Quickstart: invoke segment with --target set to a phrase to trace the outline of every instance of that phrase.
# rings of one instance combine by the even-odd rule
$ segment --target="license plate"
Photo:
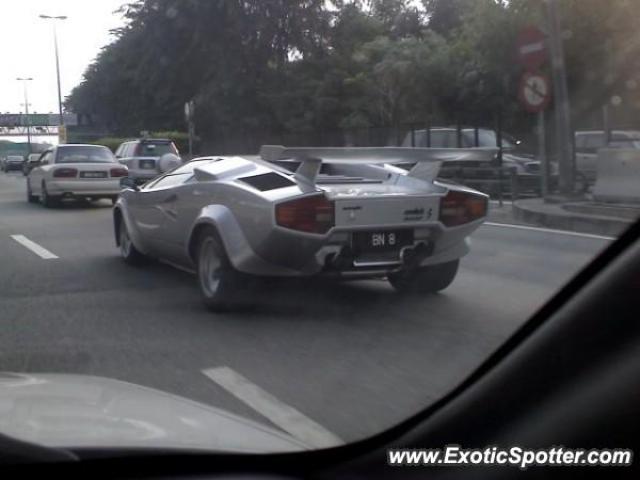
[[[399,250],[401,247],[413,244],[413,230],[400,230],[357,232],[352,233],[352,247],[356,253]]]
[[[148,169],[153,170],[156,168],[155,161],[153,160],[139,160],[139,165],[141,169]]]
[[[106,172],[81,172],[80,175],[81,178],[106,178]]]

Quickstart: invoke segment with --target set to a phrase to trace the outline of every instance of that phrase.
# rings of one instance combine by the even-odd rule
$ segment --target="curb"
[[[599,215],[583,214],[562,209],[561,205],[544,203],[541,199],[532,199],[513,202],[513,214],[516,219],[529,224],[535,224],[549,228],[616,237],[633,224],[634,220]]]

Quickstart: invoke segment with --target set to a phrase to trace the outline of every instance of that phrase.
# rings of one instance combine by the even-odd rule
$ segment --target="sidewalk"
[[[512,204],[505,202],[501,208],[497,202],[491,201],[488,221],[500,223],[509,223],[538,226],[542,227],[608,236],[617,236],[632,224],[640,217],[640,205],[608,205],[585,201],[581,201],[562,203],[546,203],[540,198],[518,200]]]

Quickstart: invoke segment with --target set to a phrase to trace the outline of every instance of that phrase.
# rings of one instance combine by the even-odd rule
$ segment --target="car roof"
[[[55,148],[66,148],[85,147],[89,147],[106,148],[108,148],[102,145],[90,144],[62,144],[54,147]]]

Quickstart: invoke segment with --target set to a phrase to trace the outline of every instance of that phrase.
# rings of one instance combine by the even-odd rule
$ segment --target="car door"
[[[53,150],[46,150],[40,157],[36,166],[32,169],[27,178],[30,187],[33,194],[39,195],[41,192],[41,185],[44,177],[44,173],[43,166],[49,165],[53,163]]]
[[[192,173],[175,174],[164,175],[146,185],[137,193],[135,202],[129,206],[136,228],[144,238],[148,246],[153,250],[153,254],[163,258],[175,260],[179,253],[180,236],[185,233],[175,228],[178,222],[179,188],[187,179],[191,177]]]
[[[133,168],[133,165],[131,163],[135,142],[126,142],[121,145],[118,149],[117,156],[118,161],[122,164],[130,168]]]

